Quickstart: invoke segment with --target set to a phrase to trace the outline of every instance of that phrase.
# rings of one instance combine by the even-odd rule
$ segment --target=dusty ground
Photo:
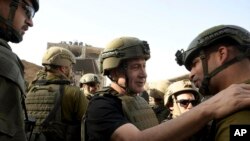
[[[25,79],[30,82],[32,81],[38,71],[39,70],[43,67],[38,65],[37,65],[33,63],[29,62],[25,60],[22,60],[22,62],[25,68]]]

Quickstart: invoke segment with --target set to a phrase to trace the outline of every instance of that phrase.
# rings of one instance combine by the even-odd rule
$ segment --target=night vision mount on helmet
[[[200,57],[202,63],[204,78],[202,81],[202,84],[199,89],[200,93],[207,95],[210,95],[209,86],[208,88],[210,79],[218,73],[232,64],[241,60],[247,57],[250,57],[250,32],[245,29],[241,27],[234,25],[218,25],[220,26],[215,26],[206,30],[197,36],[190,44],[187,50],[186,51],[182,50],[178,50],[175,55],[176,56],[176,60],[179,65],[185,65],[185,66],[187,70],[191,70],[191,66],[192,62],[195,57]],[[216,68],[210,72],[208,72],[208,64],[204,49],[210,48],[220,43],[229,43],[230,45],[234,45],[240,52],[240,54],[234,58],[226,62],[220,66]]]
[[[213,43],[218,40],[223,38],[228,37],[234,40],[244,47],[250,47],[250,32],[245,29],[241,27],[233,25],[219,25],[206,30],[197,36],[190,44],[186,51],[182,50],[178,50],[175,55],[176,56],[176,60],[179,65],[185,65],[185,66],[189,71],[190,69],[190,64],[194,57],[198,57],[197,56],[200,50],[206,48]]]

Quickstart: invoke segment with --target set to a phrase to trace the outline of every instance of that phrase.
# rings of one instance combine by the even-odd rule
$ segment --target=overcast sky
[[[47,46],[47,42],[57,43],[63,41],[78,41],[98,47],[103,47],[114,38],[122,36],[133,36],[148,41],[151,49],[151,59],[147,62],[148,81],[152,81],[171,78],[188,73],[183,66],[178,66],[175,61],[175,52],[179,49],[186,49],[190,42],[202,31],[213,26],[221,24],[234,24],[250,30],[250,2],[247,0],[162,0],[40,0],[40,8],[34,19],[34,26],[25,34],[23,43],[17,44],[13,44],[12,50],[22,59],[41,65],[42,56],[45,51]]]

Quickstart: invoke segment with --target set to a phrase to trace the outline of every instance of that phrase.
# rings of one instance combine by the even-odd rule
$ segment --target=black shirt
[[[102,96],[94,96],[91,100],[88,107],[86,119],[86,128],[87,138],[86,136],[87,141],[109,141],[114,131],[119,127],[129,122],[125,116],[123,112],[121,100],[116,96],[114,96],[110,94],[106,94]]]

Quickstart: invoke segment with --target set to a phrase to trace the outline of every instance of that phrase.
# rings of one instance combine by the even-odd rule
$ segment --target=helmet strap
[[[210,79],[214,76],[220,72],[224,69],[233,64],[244,59],[245,58],[250,57],[250,48],[248,48],[245,52],[240,54],[234,58],[220,66],[215,69],[209,74],[208,75],[208,70],[207,59],[205,57],[204,51],[201,51],[201,55],[202,53],[204,57],[202,58],[201,56],[202,62],[204,75],[204,79],[203,79],[201,88],[199,89],[200,93],[204,94],[205,95],[211,95],[210,91],[209,93],[209,87],[208,89]]]
[[[208,70],[208,63],[204,50],[203,50],[201,51],[200,52],[200,58],[202,62],[202,63],[204,78],[202,82],[200,89],[199,87],[199,92],[205,95],[208,95],[209,93],[209,82],[211,77],[209,77]]]
[[[130,89],[129,86],[129,80],[127,71],[128,67],[127,63],[123,63],[121,67],[121,70],[125,76],[125,88],[124,88],[126,92],[126,94],[130,95],[134,95],[136,93]]]
[[[16,43],[20,42],[22,40],[22,36],[13,28],[13,22],[15,15],[15,13],[18,7],[19,1],[20,0],[12,0],[9,6],[10,8],[8,16],[8,19],[7,20],[2,17],[0,17],[0,20],[6,25],[6,29],[2,29],[6,31],[2,31],[5,33],[1,33],[1,37],[2,35],[6,41],[10,41]]]

